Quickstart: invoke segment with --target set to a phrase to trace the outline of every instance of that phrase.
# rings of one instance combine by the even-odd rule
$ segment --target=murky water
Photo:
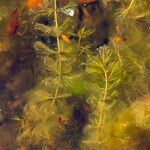
[[[130,1],[118,0],[107,1],[89,0],[82,1],[80,0],[25,0],[21,1],[15,0],[0,0],[0,150],[104,150],[149,150],[150,128],[150,69],[150,46],[149,42],[150,38],[150,4],[148,0],[142,1],[128,0]]]

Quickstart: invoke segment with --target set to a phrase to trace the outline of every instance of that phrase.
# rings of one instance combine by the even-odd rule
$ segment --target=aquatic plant
[[[30,144],[38,144],[44,146],[46,145],[50,148],[57,148],[63,146],[68,149],[74,149],[69,143],[76,137],[74,134],[80,134],[77,140],[80,146],[80,149],[90,149],[94,150],[105,149],[109,149],[110,145],[114,145],[113,140],[117,137],[119,147],[121,143],[120,140],[128,141],[128,134],[125,133],[128,126],[125,126],[125,130],[121,130],[123,126],[129,123],[129,128],[140,130],[135,127],[137,122],[132,118],[137,118],[130,112],[130,107],[136,99],[149,92],[149,86],[147,83],[147,77],[149,73],[147,66],[146,66],[149,60],[149,46],[148,42],[149,36],[145,37],[146,33],[143,26],[143,22],[150,23],[149,16],[148,0],[142,3],[137,0],[125,1],[119,0],[119,9],[113,12],[114,25],[113,29],[115,29],[110,36],[110,43],[106,46],[99,47],[97,54],[92,52],[96,50],[91,49],[92,43],[87,42],[86,37],[91,35],[93,31],[83,27],[76,33],[74,33],[76,27],[72,25],[73,18],[68,16],[69,9],[76,9],[74,3],[70,3],[62,7],[57,5],[57,1],[47,1],[45,0],[40,9],[32,12],[34,29],[36,37],[34,45],[35,50],[38,57],[40,72],[39,78],[33,90],[29,91],[26,96],[28,101],[24,109],[24,115],[22,120],[21,118],[21,133],[18,137],[19,142]],[[76,132],[76,127],[70,122],[74,119],[74,108],[79,106],[79,103],[83,105],[87,103],[90,110],[87,114],[88,121],[82,126],[81,132]],[[63,135],[67,134],[70,130],[74,133],[71,137],[73,139],[64,139]],[[74,97],[75,96],[79,97],[77,101]],[[117,126],[121,129],[117,131]],[[71,39],[70,37],[75,37],[75,39]],[[80,96],[84,97],[83,101]],[[130,115],[129,119],[126,117]],[[63,142],[66,144],[61,144]]]
[[[87,101],[91,106],[93,111],[89,117],[89,121],[85,127],[84,132],[83,140],[81,144],[81,149],[113,149],[110,145],[114,142],[118,140],[117,136],[113,139],[112,134],[116,134],[120,135],[119,139],[120,143],[118,142],[116,147],[114,143],[114,149],[117,149],[123,147],[119,145],[125,145],[120,141],[122,140],[126,145],[125,149],[129,146],[132,150],[135,147],[131,147],[136,143],[129,144],[125,143],[129,140],[128,139],[127,131],[129,127],[130,140],[134,139],[132,134],[140,135],[141,130],[136,128],[136,124],[132,116],[126,108],[127,106],[132,104],[136,99],[145,94],[149,92],[147,82],[145,82],[146,78],[145,73],[148,68],[144,67],[146,62],[141,58],[146,58],[145,51],[147,54],[147,49],[148,43],[145,43],[142,48],[143,51],[141,53],[141,45],[144,38],[145,32],[142,26],[143,21],[147,21],[147,15],[143,16],[142,20],[135,18],[136,15],[141,14],[145,14],[145,11],[149,13],[149,9],[147,9],[147,3],[142,3],[135,1],[131,1],[128,7],[128,2],[122,5],[122,7],[115,12],[114,16],[114,21],[116,25],[116,31],[112,37],[112,44],[111,42],[107,48],[103,47],[100,52],[98,56],[92,58],[86,68],[87,74],[91,75],[90,81],[91,81],[92,88],[88,87],[91,91],[90,95]],[[118,116],[116,115],[120,114],[120,119],[112,119],[113,116]],[[110,77],[109,79],[109,74],[114,75],[112,81]],[[115,129],[111,130],[112,124],[115,124]],[[121,114],[117,111],[123,109],[123,113]],[[104,55],[104,54],[114,53],[112,55]],[[132,117],[126,120],[127,115],[128,116]],[[116,40],[115,36],[116,37],[122,40]],[[109,105],[112,106],[114,107],[109,107]],[[114,67],[109,67],[109,65]],[[130,132],[132,130],[133,128],[133,132]],[[146,7],[143,9],[141,8]]]
[[[73,36],[79,36],[79,40],[77,41],[70,40],[69,38],[74,29],[72,25],[70,17],[66,14],[64,12],[65,7],[73,7],[69,4],[62,8],[58,7],[56,0],[47,3],[47,5],[43,3],[43,8],[34,12],[33,19],[34,29],[37,35],[38,40],[33,44],[36,54],[41,62],[39,62],[40,74],[36,85],[33,90],[29,91],[26,95],[28,101],[24,109],[24,115],[21,121],[21,133],[17,141],[30,144],[52,145],[60,140],[62,135],[65,131],[66,127],[72,116],[72,106],[68,106],[67,99],[72,96],[72,94],[82,94],[86,91],[81,88],[79,89],[80,83],[76,84],[79,79],[82,83],[82,73],[84,69],[82,63],[86,62],[86,57],[85,57],[89,50],[89,46],[84,46],[84,43],[82,43],[82,38],[86,37],[90,33],[83,28],[76,34],[78,35],[73,34]],[[50,23],[46,24],[38,22],[41,18],[44,20],[51,18]],[[40,39],[41,35],[51,40],[51,45],[41,38]],[[50,3],[53,8],[46,6],[50,6]],[[60,14],[61,15],[65,16],[60,18]],[[44,15],[44,19],[42,18]]]
[[[53,18],[52,26],[45,25],[40,23],[35,23],[35,30],[38,31],[46,36],[53,34],[54,37],[56,37],[56,44],[55,48],[51,48],[47,45],[41,41],[36,41],[34,44],[35,49],[42,60],[42,65],[45,69],[45,77],[38,80],[36,87],[32,91],[28,92],[27,96],[29,100],[24,110],[25,113],[22,122],[22,133],[18,139],[20,140],[24,140],[28,143],[40,144],[42,143],[51,145],[57,138],[59,138],[61,133],[63,132],[68,121],[71,113],[71,108],[68,107],[65,99],[71,95],[71,91],[64,86],[70,82],[76,77],[77,79],[78,75],[75,74],[73,78],[72,74],[72,67],[70,62],[71,58],[69,57],[72,52],[72,47],[62,41],[60,37],[63,31],[61,27],[59,26],[58,15],[59,10],[56,3],[56,0],[54,0],[53,4],[53,8],[49,11],[50,7],[47,7],[45,16]],[[44,14],[40,12],[35,17],[36,19],[41,17]],[[69,76],[71,72],[71,77]],[[39,10],[42,11],[44,10]]]
[[[87,65],[86,72],[89,83],[88,84],[89,93],[88,102],[92,107],[92,112],[89,117],[89,121],[84,129],[84,138],[82,142],[83,146],[83,149],[91,149],[89,148],[98,149],[102,149],[101,144],[106,141],[105,137],[104,132],[107,132],[107,128],[106,123],[110,119],[108,115],[116,104],[118,99],[119,94],[117,89],[119,85],[121,82],[122,75],[121,74],[122,69],[121,65],[114,52],[108,47],[103,47],[97,56],[93,57],[92,57],[88,60]]]

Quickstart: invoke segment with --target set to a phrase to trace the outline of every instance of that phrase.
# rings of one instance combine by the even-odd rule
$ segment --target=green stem
[[[80,36],[79,35],[78,46],[79,48],[80,46],[82,37]]]
[[[113,40],[113,44],[115,48],[116,54],[117,52],[118,59],[120,63],[121,67],[123,64],[122,63],[121,56],[117,47],[117,46]]]
[[[99,139],[98,143],[100,144],[101,143],[100,139],[101,141],[102,128],[103,130],[102,126],[102,122],[104,107],[107,96],[108,86],[108,78],[107,73],[103,65],[102,64],[103,73],[104,71],[105,80],[105,84],[104,95],[102,101],[102,105],[100,113],[99,123],[98,124],[99,133],[99,137],[98,141]]]
[[[127,13],[131,8],[134,3],[135,0],[131,0],[131,1],[128,7],[121,15],[121,16],[125,16],[126,13],[127,15]]]
[[[62,65],[61,61],[61,57],[60,52],[61,54],[60,41],[58,34],[57,36],[57,46],[58,56],[59,70],[58,78],[58,82],[55,93],[54,98],[54,102],[55,104],[58,95],[60,84],[61,76],[62,68],[61,64]],[[55,26],[57,30],[59,26],[58,27],[58,22],[57,7],[57,0],[54,0],[54,12]]]

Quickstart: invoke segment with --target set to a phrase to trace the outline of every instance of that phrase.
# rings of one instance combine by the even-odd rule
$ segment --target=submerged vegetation
[[[16,115],[11,118],[19,124],[19,130],[16,139],[18,146],[23,149],[40,149],[44,150],[51,149],[70,150],[74,149],[89,150],[139,150],[141,149],[148,150],[150,146],[149,142],[150,136],[150,94],[150,80],[149,76],[150,72],[150,46],[149,42],[150,38],[150,4],[149,0],[110,0],[102,2],[103,6],[100,11],[106,11],[105,16],[100,22],[99,26],[93,22],[92,29],[86,26],[86,21],[93,19],[90,14],[90,6],[92,11],[97,11],[97,2],[80,5],[80,0],[76,1],[70,0],[66,1],[60,0],[49,0],[31,1],[29,0],[24,11],[30,19],[28,25],[31,29],[27,34],[32,34],[32,46],[36,57],[34,59],[35,63],[32,71],[37,72],[33,75],[35,82],[33,87],[23,94],[23,99],[26,99],[22,114]],[[101,30],[109,33],[109,42],[97,41],[96,42],[95,33],[102,34],[106,33],[98,33]],[[83,11],[83,25],[77,23],[77,17],[78,7]],[[94,43],[100,43],[100,47],[94,48]],[[0,114],[0,123],[6,117]],[[105,27],[107,20],[108,19],[109,26]],[[0,48],[0,54],[4,51]],[[105,34],[100,36],[105,38]],[[22,7],[25,7],[25,1]],[[102,18],[95,18],[100,20]],[[97,14],[91,13],[93,15]]]

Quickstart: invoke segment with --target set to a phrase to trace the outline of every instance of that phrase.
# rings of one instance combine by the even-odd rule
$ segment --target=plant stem
[[[82,38],[80,34],[78,42],[78,47],[80,47],[81,42],[81,38]]]
[[[134,0],[131,0],[131,1],[128,7],[121,15],[121,16],[125,16],[125,15],[131,8],[134,2]]]
[[[98,143],[100,144],[101,143],[100,138],[101,140],[102,128],[102,122],[104,107],[107,96],[108,86],[108,78],[106,70],[102,64],[103,73],[104,71],[105,80],[105,84],[104,95],[102,101],[102,105],[100,113],[99,124],[98,122],[99,136]]]
[[[54,104],[57,98],[60,85],[61,76],[62,66],[60,65],[62,65],[61,61],[61,57],[60,52],[61,54],[60,42],[59,35],[57,35],[57,46],[58,56],[59,70],[58,78],[58,82],[55,93],[54,98]],[[58,22],[57,7],[57,0],[54,0],[54,12],[55,26],[57,30],[58,28]]]
[[[117,46],[113,40],[113,44],[115,48],[116,54],[117,52],[118,59],[120,63],[121,67],[123,65],[122,62],[120,54],[118,49]]]

